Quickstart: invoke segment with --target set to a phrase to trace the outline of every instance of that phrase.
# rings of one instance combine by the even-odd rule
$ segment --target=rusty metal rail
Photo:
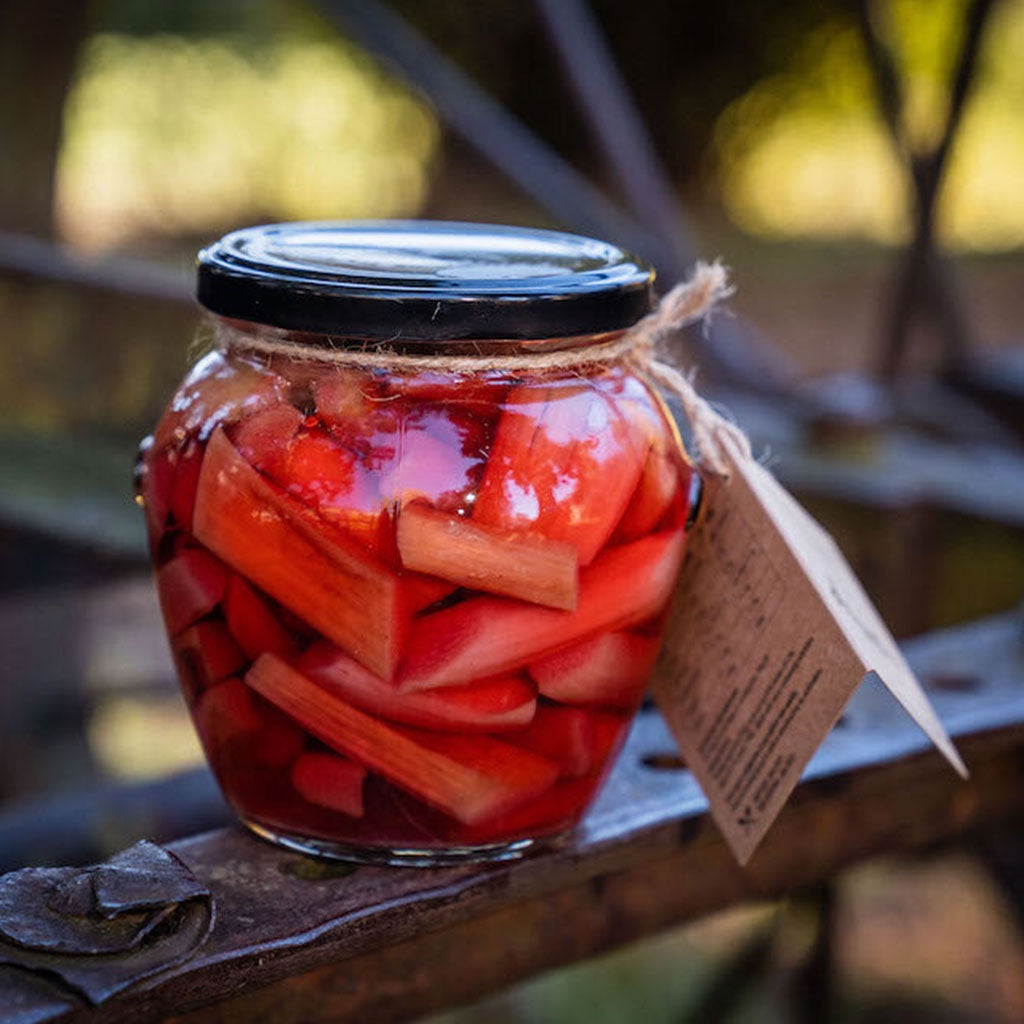
[[[705,800],[689,773],[679,766],[659,715],[643,713],[605,791],[577,836],[543,854],[505,864],[420,870],[331,865],[279,850],[236,829],[225,829],[169,844],[214,893],[218,919],[209,940],[188,962],[139,983],[100,1007],[90,1007],[43,978],[0,967],[0,1007],[18,1008],[23,1020],[75,1022],[150,1021],[176,1014],[188,1022],[266,1020],[311,1022],[344,1019],[401,1020],[469,1000],[541,970],[581,959],[739,901],[770,899],[833,876],[849,863],[883,852],[912,851],[1018,817],[1024,809],[1024,663],[1020,617],[1006,616],[923,638],[908,646],[910,657],[973,770],[970,782],[960,783],[880,687],[863,686],[764,845],[746,870],[736,866],[706,814]]]

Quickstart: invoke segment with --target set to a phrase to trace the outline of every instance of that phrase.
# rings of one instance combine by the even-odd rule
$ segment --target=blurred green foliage
[[[88,42],[66,107],[65,132],[58,165],[56,207],[63,236],[81,247],[111,247],[142,238],[185,236],[211,237],[242,223],[270,220],[411,216],[423,205],[438,139],[437,125],[429,110],[346,40],[290,32],[241,44],[232,36],[96,34]]]
[[[716,126],[714,175],[726,211],[744,230],[776,239],[857,238],[894,244],[907,238],[911,206],[908,180],[876,109],[875,92],[856,27],[846,18],[833,17],[806,35],[794,50],[785,70],[766,77],[726,107]],[[988,27],[977,78],[953,154],[946,185],[939,199],[938,234],[948,245],[973,250],[1011,250],[1024,246],[1024,215],[1020,169],[1024,164],[1024,61],[1024,5],[1018,1],[997,6]],[[961,39],[963,0],[895,0],[882,6],[884,36],[897,58],[905,88],[905,124],[908,141],[917,151],[934,145],[941,133],[947,108],[949,77]]]
[[[143,178],[184,201],[193,222],[210,224],[212,207],[222,212],[221,222],[299,216],[395,215],[421,209],[429,193],[425,173],[437,146],[436,128],[394,133],[409,145],[389,148],[375,107],[355,101],[351,84],[330,75],[325,49],[303,76],[283,57],[330,47],[335,60],[355,64],[365,87],[393,106],[401,90],[345,42],[312,2],[226,0],[213,6],[192,0],[174,5],[105,0],[99,25],[116,37],[106,42],[105,65],[90,46],[80,90],[102,105],[121,136],[102,149],[96,129],[88,137],[73,104],[61,181],[63,222],[71,238],[86,240],[81,208],[100,218],[109,193],[128,194],[125,203],[161,212]],[[907,237],[910,202],[909,183],[880,117],[852,6],[837,2],[741,0],[707,9],[660,0],[634,5],[592,0],[591,6],[672,176],[703,205],[717,202],[742,230],[774,239],[856,239],[891,245]],[[974,100],[969,104],[938,213],[943,240],[962,249],[1006,251],[1024,245],[1024,204],[1019,203],[1019,168],[1024,162],[1024,61],[1024,3],[1011,0],[995,8],[985,42]],[[532,3],[484,0],[468,5],[442,0],[391,0],[419,31],[583,170],[600,179],[606,173]],[[965,0],[892,0],[874,7],[905,82],[907,137],[918,147],[935,142],[946,111],[948,77],[962,34]],[[149,152],[171,145],[170,156],[114,166],[114,178],[104,179],[112,151],[124,158],[129,130]],[[226,133],[218,161],[204,153],[215,133],[197,121],[249,128],[245,145]],[[112,102],[130,81],[148,82],[138,69],[149,68],[154,79],[131,104]],[[266,126],[247,113],[266,89],[276,96]],[[369,137],[379,138],[381,155],[358,167]],[[288,125],[294,133],[292,160],[280,138]],[[174,199],[167,227],[183,229]],[[174,67],[166,36],[176,38],[178,67]],[[188,186],[190,176],[210,182],[207,190]],[[319,95],[319,114],[310,116],[312,94]]]

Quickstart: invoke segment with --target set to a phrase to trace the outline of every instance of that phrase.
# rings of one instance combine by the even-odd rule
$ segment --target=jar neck
[[[316,361],[332,362],[343,361],[348,354],[356,361],[362,356],[372,357],[375,353],[387,359],[396,355],[417,358],[478,358],[482,361],[512,357],[544,356],[555,353],[574,353],[591,349],[600,351],[622,338],[624,330],[592,334],[536,339],[464,339],[428,340],[410,338],[368,339],[286,330],[252,322],[212,316],[215,344],[222,350],[246,351]]]

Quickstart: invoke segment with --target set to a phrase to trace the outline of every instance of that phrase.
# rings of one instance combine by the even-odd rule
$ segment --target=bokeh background
[[[0,821],[46,821],[34,863],[58,854],[45,844],[90,788],[163,777],[201,762],[153,617],[141,519],[130,497],[133,455],[188,363],[200,320],[189,298],[194,251],[227,230],[250,223],[295,219],[425,217],[578,228],[503,175],[441,117],[430,100],[367,50],[325,4],[288,0],[0,0],[0,643]],[[934,235],[955,313],[913,320],[896,361],[891,337],[892,305],[916,221],[915,194],[906,156],[939,145],[950,106],[950,84],[975,4],[962,0],[901,0],[861,5],[833,0],[739,0],[709,5],[663,0],[592,0],[590,7],[648,134],[693,250],[729,264],[738,290],[730,306],[792,382],[790,395],[823,410],[811,439],[836,446],[870,475],[870,445],[894,408],[934,438],[946,408],[1015,458],[1020,448],[1012,417],[993,417],[984,393],[969,409],[936,388],[972,359],[1017,371],[1017,417],[1024,398],[1020,353],[1024,307],[1024,2],[988,3],[969,91],[936,197]],[[850,1020],[1013,1021],[1024,1019],[1024,944],[1001,893],[975,859],[955,850],[921,863],[873,863],[844,877],[837,955]],[[574,94],[536,5],[514,0],[394,0],[390,7],[579,173],[621,203],[621,187]],[[449,1021],[677,1021],[701,980],[779,910],[757,906],[725,914],[617,956],[539,981]],[[927,599],[907,583],[920,552],[900,529],[878,526],[886,547],[873,549],[837,503],[819,502],[818,510],[856,556],[896,632],[912,633],[1015,607],[1024,592],[1024,544],[1020,522],[949,519],[932,545]],[[887,122],[861,20],[866,10],[891,57],[903,91],[898,140]],[[785,1021],[779,979],[762,987],[737,1020]],[[780,972],[808,943],[796,904],[781,940]],[[116,823],[98,823],[88,832],[89,852],[118,849],[128,838]],[[683,354],[714,388],[728,384],[697,348]],[[910,413],[893,395],[925,395]],[[788,415],[776,393],[771,416]]]

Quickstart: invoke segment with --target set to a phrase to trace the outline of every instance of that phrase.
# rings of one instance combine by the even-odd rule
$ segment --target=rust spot
[[[927,678],[927,687],[937,692],[956,693],[968,693],[976,691],[981,687],[982,681],[978,676],[965,672],[940,672],[931,674]]]
[[[294,858],[290,857],[279,864],[280,873],[305,881],[318,881],[335,879],[347,876],[357,870],[358,865],[341,861],[321,860],[299,855]]]
[[[701,827],[701,818],[698,816],[691,816],[681,820],[679,824],[679,839],[680,845],[685,845],[696,839]]]
[[[685,761],[678,753],[669,751],[649,753],[640,759],[643,766],[656,771],[673,771],[684,770],[687,766]]]
[[[849,784],[849,777],[845,774],[841,773],[834,775],[830,775],[814,779],[803,784],[808,788],[817,796],[823,798],[830,798],[842,794]]]

